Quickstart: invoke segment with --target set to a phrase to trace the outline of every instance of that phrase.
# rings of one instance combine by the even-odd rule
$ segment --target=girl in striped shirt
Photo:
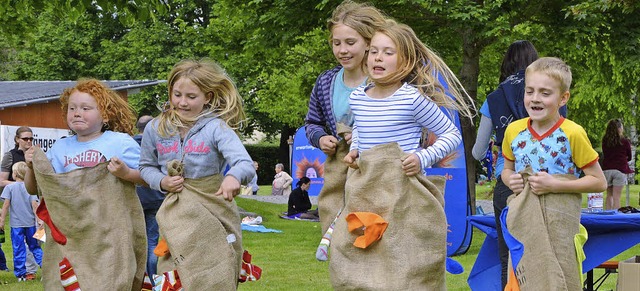
[[[350,96],[349,104],[354,115],[354,122],[350,152],[344,157],[344,162],[353,168],[357,168],[356,160],[361,152],[376,145],[397,142],[404,152],[413,153],[403,160],[402,167],[406,175],[411,176],[422,173],[424,168],[429,167],[456,149],[462,140],[461,134],[447,115],[438,106],[458,111],[463,116],[472,117],[469,107],[474,105],[458,80],[442,59],[421,42],[410,27],[388,19],[383,27],[378,29],[372,38],[367,58],[367,69],[371,83],[355,90]],[[420,148],[420,141],[423,127],[438,136],[437,141],[427,148]]]

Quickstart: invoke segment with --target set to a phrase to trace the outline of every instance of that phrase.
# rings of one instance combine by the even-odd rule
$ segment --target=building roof
[[[22,106],[35,103],[44,103],[57,100],[65,88],[71,87],[75,85],[76,81],[0,81],[0,109],[11,107]],[[116,91],[139,89],[144,87],[151,86],[166,82],[165,80],[120,80],[118,81],[102,81],[110,88]]]

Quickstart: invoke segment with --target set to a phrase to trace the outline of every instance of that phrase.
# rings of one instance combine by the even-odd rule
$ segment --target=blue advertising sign
[[[292,146],[291,169],[291,174],[293,181],[294,188],[300,178],[305,176],[311,179],[311,185],[308,191],[309,196],[317,196],[324,185],[324,164],[326,156],[321,150],[311,145],[306,137],[305,129],[303,125],[296,132]]]
[[[450,256],[462,254],[467,251],[471,243],[472,227],[467,221],[466,217],[472,213],[469,204],[467,172],[464,148],[464,140],[457,149],[429,168],[425,169],[428,175],[440,175],[446,177],[446,181],[444,194],[445,202],[445,212],[448,224],[447,247],[447,255]],[[425,130],[424,139],[422,146],[424,149],[434,143],[437,137],[432,133]],[[444,109],[442,111],[452,119],[457,127],[462,133],[462,130],[457,112]]]

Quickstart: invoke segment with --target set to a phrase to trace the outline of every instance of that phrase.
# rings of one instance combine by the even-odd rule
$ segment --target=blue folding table
[[[640,243],[640,214],[624,214],[620,213],[610,214],[583,214],[581,216],[581,224],[588,230],[588,239],[584,247],[586,258],[582,265],[585,273],[626,250]],[[497,239],[497,232],[495,228],[495,220],[493,215],[474,215],[468,217],[469,223],[487,234],[467,281],[472,290],[501,290],[500,276],[501,270],[498,252]]]

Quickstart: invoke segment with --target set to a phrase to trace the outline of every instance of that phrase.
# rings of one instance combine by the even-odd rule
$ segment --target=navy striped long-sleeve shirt
[[[403,151],[416,154],[420,159],[422,168],[429,167],[456,149],[462,141],[461,133],[452,122],[433,101],[423,95],[414,87],[406,83],[390,97],[379,99],[369,97],[365,92],[369,87],[364,86],[357,89],[350,96],[350,106],[354,115],[355,121],[350,150],[357,149],[359,153],[376,145],[395,142],[399,144]],[[420,148],[420,141],[423,127],[434,133],[438,137],[434,144],[424,149]]]

